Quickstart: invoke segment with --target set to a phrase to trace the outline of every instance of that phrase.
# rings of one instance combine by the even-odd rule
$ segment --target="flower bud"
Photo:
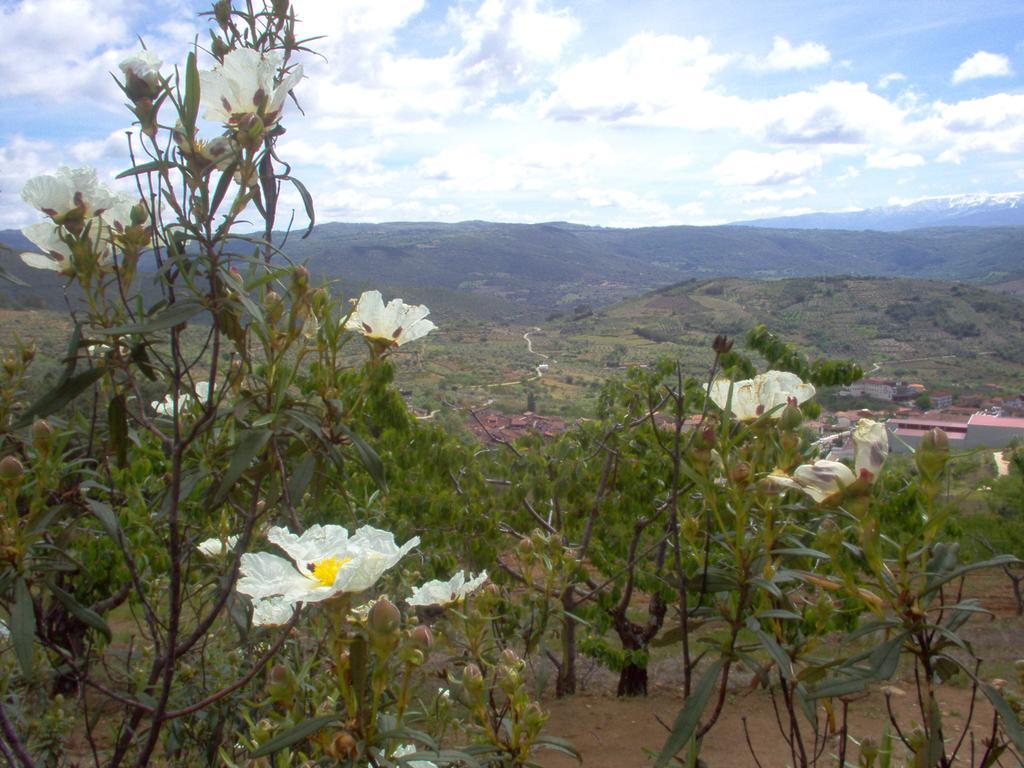
[[[289,669],[281,665],[275,665],[269,672],[267,690],[269,695],[275,700],[281,702],[289,702],[293,696],[297,688],[297,681],[293,672]]]
[[[784,430],[793,431],[799,428],[803,421],[803,414],[798,406],[790,402],[783,409],[780,418],[780,425]]]
[[[470,663],[465,667],[462,679],[462,683],[468,694],[473,697],[482,692],[484,683],[483,676],[478,666],[474,663]]]
[[[326,749],[328,755],[338,760],[344,761],[348,761],[355,757],[358,751],[358,744],[352,734],[346,731],[344,731],[335,735]]]
[[[861,743],[860,747],[861,765],[872,766],[879,753],[879,748],[876,742],[870,738],[864,738]]]
[[[143,226],[149,222],[149,212],[147,207],[144,203],[140,202],[131,207],[130,214],[130,221],[132,226]]]
[[[52,443],[54,431],[47,421],[43,419],[37,419],[32,425],[30,432],[33,445],[38,451],[42,452],[48,449]]]
[[[290,5],[289,0],[273,0],[272,6],[274,14],[279,18],[284,18],[288,13]]]
[[[231,12],[232,9],[230,0],[217,0],[213,9],[216,22],[223,28],[227,28],[230,24]]]
[[[434,637],[428,625],[418,625],[410,632],[410,638],[412,642],[417,648],[425,653],[430,650],[434,642]]]
[[[284,305],[280,295],[276,292],[271,290],[267,292],[264,298],[264,305],[267,315],[267,320],[272,324],[276,324],[283,314]]]
[[[524,716],[524,721],[528,729],[532,732],[538,732],[547,720],[548,716],[544,712],[540,705],[536,702],[531,702],[527,707]]]
[[[0,460],[0,482],[11,485],[16,484],[20,481],[24,473],[24,468],[21,462],[15,456],[9,455]]]
[[[715,338],[712,345],[713,350],[718,354],[724,354],[730,352],[733,346],[733,341],[728,339],[729,338],[725,335],[718,334]]]
[[[298,266],[293,271],[291,276],[292,280],[292,288],[298,296],[304,293],[309,283],[309,271],[303,266]]]
[[[383,636],[397,633],[401,620],[401,615],[396,606],[385,597],[381,597],[371,607],[368,614],[367,625],[371,633]]]
[[[231,49],[220,37],[213,36],[211,42],[211,52],[216,58],[221,59],[229,53]]]
[[[513,669],[518,669],[525,665],[523,661],[511,648],[505,648],[501,655],[503,663]]]
[[[925,478],[931,480],[938,478],[949,459],[949,445],[948,438],[945,432],[938,428],[934,428],[924,433],[915,453],[915,462],[918,469]]]
[[[749,463],[745,461],[740,461],[733,465],[729,473],[731,481],[738,484],[745,484],[750,481],[753,473],[753,469]]]

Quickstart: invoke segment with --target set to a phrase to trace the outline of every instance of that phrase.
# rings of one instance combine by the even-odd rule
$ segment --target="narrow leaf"
[[[156,171],[163,171],[176,165],[160,160],[153,161],[134,166],[118,174],[115,178],[119,179],[145,174]]]
[[[51,582],[47,582],[47,587],[58,600],[78,619],[83,623],[102,633],[109,642],[112,638],[111,632],[106,622],[101,616],[79,602],[70,594]]]
[[[227,497],[232,487],[250,466],[252,462],[263,450],[273,435],[273,431],[268,429],[250,430],[242,432],[232,457],[227,471],[223,477],[211,502],[212,507],[219,506]]]
[[[720,672],[725,663],[724,659],[719,658],[714,661],[698,682],[678,714],[674,723],[670,734],[655,762],[655,768],[665,768],[675,756],[690,740],[696,729],[718,681]]]
[[[108,425],[111,447],[116,457],[117,465],[122,468],[127,465],[128,431],[127,412],[124,394],[119,394],[111,399],[108,408]]]
[[[763,630],[756,619],[752,618],[747,621],[747,628],[756,635],[762,646],[776,664],[782,677],[787,680],[791,680],[793,676],[792,662],[785,650],[779,645],[776,639]]]
[[[254,758],[271,754],[303,740],[332,723],[342,719],[341,714],[331,714],[308,719],[301,722],[279,735],[263,744],[250,755]]]
[[[197,63],[196,55],[193,51],[188,54],[186,63],[185,94],[182,113],[182,121],[187,132],[191,135],[195,128],[199,105],[200,95],[200,81]]]
[[[90,499],[86,499],[87,505],[90,511],[100,522],[108,534],[116,541],[120,541],[121,535],[121,531],[118,519],[112,508],[105,503]]]
[[[357,434],[342,423],[338,423],[338,427],[350,440],[360,462],[380,489],[386,489],[383,464],[376,451]]]
[[[16,656],[23,674],[27,678],[31,677],[33,664],[35,624],[35,617],[33,604],[30,592],[24,579],[18,579],[15,586],[14,601],[10,616],[11,623],[10,630]]]
[[[308,227],[302,237],[303,240],[312,232],[315,222],[315,212],[312,197],[304,184],[297,179],[291,176],[285,176],[281,179],[289,181],[293,184],[300,195],[302,199],[305,211],[309,221]]]
[[[73,400],[90,387],[104,375],[107,370],[103,367],[96,367],[70,377],[56,388],[45,394],[34,403],[22,416],[13,427],[20,428],[28,425],[36,418],[44,417],[58,411]]]
[[[205,308],[204,304],[200,301],[195,299],[184,299],[173,303],[150,316],[143,323],[114,327],[106,329],[106,333],[110,335],[141,334],[149,333],[172,328],[185,322]]]

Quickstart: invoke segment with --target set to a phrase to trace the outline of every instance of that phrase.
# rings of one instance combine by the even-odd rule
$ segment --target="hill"
[[[928,198],[911,202],[856,211],[811,213],[793,216],[737,222],[747,226],[797,229],[839,229],[897,231],[921,228],[956,226],[963,227],[1024,226],[1024,192],[991,195],[985,194],[969,194]]]
[[[739,336],[759,321],[800,347],[809,356],[849,357],[881,376],[894,376],[922,381],[931,389],[987,388],[1011,390],[1019,385],[1019,370],[1024,361],[1024,301],[964,284],[935,281],[838,276],[794,279],[767,282],[736,279],[683,282],[604,309],[595,318],[562,321],[559,332],[570,338],[585,336],[627,346],[626,357],[651,359],[662,352],[706,365],[709,341],[717,332]]]
[[[866,232],[759,228],[741,226],[616,229],[556,223],[534,225],[468,222],[458,223],[322,224],[306,240],[290,237],[285,250],[294,261],[307,262],[314,273],[341,283],[341,289],[351,296],[370,286],[428,304],[436,297],[458,311],[498,319],[534,319],[581,304],[604,305],[683,279],[729,276],[771,279],[802,276],[848,274],[965,280],[980,283],[1007,283],[1024,277],[1024,228],[1008,227],[924,229],[905,232]],[[0,304],[25,307],[30,302],[56,308],[63,304],[59,278],[26,268],[16,257],[8,257],[3,265],[32,288],[0,286]],[[18,232],[0,232],[0,240],[22,250],[27,244]]]

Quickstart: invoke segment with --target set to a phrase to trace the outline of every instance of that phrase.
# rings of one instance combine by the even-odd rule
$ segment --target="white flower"
[[[766,412],[784,405],[792,400],[799,404],[814,396],[815,388],[792,373],[772,370],[757,376],[753,379],[731,382],[727,379],[719,379],[711,383],[708,393],[714,403],[724,410],[728,401],[730,388],[732,387],[731,409],[736,418],[744,421],[756,419]],[[771,416],[775,418],[782,414],[780,409]]]
[[[23,188],[21,196],[29,204],[56,220],[65,217],[70,212],[75,211],[85,218],[101,215],[103,211],[120,202],[123,198],[98,181],[96,169],[90,167],[72,168],[61,166],[54,175],[42,175],[28,180]]]
[[[136,99],[156,96],[161,86],[159,69],[162,63],[159,57],[149,50],[143,49],[122,61],[119,66],[126,78],[125,88],[130,98]]]
[[[419,750],[415,746],[411,745],[401,745],[395,748],[392,754],[392,758],[398,758],[414,754]],[[413,760],[409,761],[401,762],[400,765],[410,768],[437,768],[436,763],[425,760]]]
[[[50,270],[72,275],[74,270],[71,261],[72,251],[61,238],[60,229],[50,221],[44,221],[29,225],[22,229],[22,234],[35,245],[39,248],[40,252],[21,252],[20,257],[25,264],[33,268]]]
[[[857,424],[852,434],[855,450],[855,471],[859,477],[865,472],[869,473],[872,479],[877,476],[889,453],[889,444],[888,433],[884,424],[863,418],[858,420]]]
[[[200,381],[195,383],[195,397],[189,392],[182,392],[177,399],[177,412],[180,413],[189,409],[194,402],[205,402],[209,396],[209,382]],[[151,406],[158,415],[167,416],[173,416],[175,412],[175,400],[172,394],[168,393],[162,401],[151,401]]]
[[[22,228],[22,234],[40,249],[41,253],[25,252],[20,255],[24,263],[31,267],[71,274],[75,271],[71,261],[72,251],[61,235],[66,233],[77,235],[87,231],[99,256],[99,269],[108,266],[112,261],[109,245],[111,227],[123,229],[130,225],[132,200],[111,190],[99,182],[95,169],[87,167],[73,169],[63,166],[54,174],[35,177],[26,182],[21,194],[25,201],[49,217],[49,221],[38,222]]]
[[[415,537],[400,547],[396,545],[393,534],[367,526],[362,527],[350,538],[345,528],[335,525],[317,525],[311,527],[301,535],[296,535],[281,527],[272,527],[266,537],[286,552],[291,561],[269,553],[245,553],[241,559],[241,576],[236,589],[253,599],[255,624],[280,624],[288,620],[296,604],[323,601],[345,592],[354,593],[361,592],[373,586],[383,573],[393,566],[420,541]]]
[[[414,588],[412,596],[408,600],[409,606],[430,606],[435,605],[442,606],[454,602],[460,601],[480,587],[489,577],[485,570],[475,577],[471,576],[467,579],[465,572],[459,571],[449,581],[433,580]]]
[[[222,63],[210,71],[200,71],[200,99],[205,108],[204,118],[227,125],[238,123],[245,115],[254,114],[260,115],[265,127],[270,128],[278,120],[286,96],[302,78],[302,65],[294,67],[276,87],[273,80],[283,64],[280,53],[274,52],[263,55],[252,49],[241,48],[229,52]]]
[[[424,336],[437,327],[432,321],[425,319],[429,313],[429,309],[422,305],[406,305],[402,299],[392,299],[385,307],[380,291],[372,290],[363,293],[345,324],[346,329],[357,331],[372,342],[378,342],[387,347],[401,345]]]
[[[10,631],[8,626],[6,622],[0,619],[0,641],[10,639]]]
[[[217,538],[210,538],[203,541],[196,545],[196,549],[205,556],[210,558],[214,558],[222,556],[233,550],[239,539],[238,535],[229,536],[225,539]]]

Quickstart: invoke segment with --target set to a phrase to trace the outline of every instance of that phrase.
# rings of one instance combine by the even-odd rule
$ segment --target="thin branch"
[[[35,764],[18,737],[13,725],[7,717],[5,708],[0,701],[0,729],[8,746],[17,758],[20,764],[25,768],[35,768]]]

